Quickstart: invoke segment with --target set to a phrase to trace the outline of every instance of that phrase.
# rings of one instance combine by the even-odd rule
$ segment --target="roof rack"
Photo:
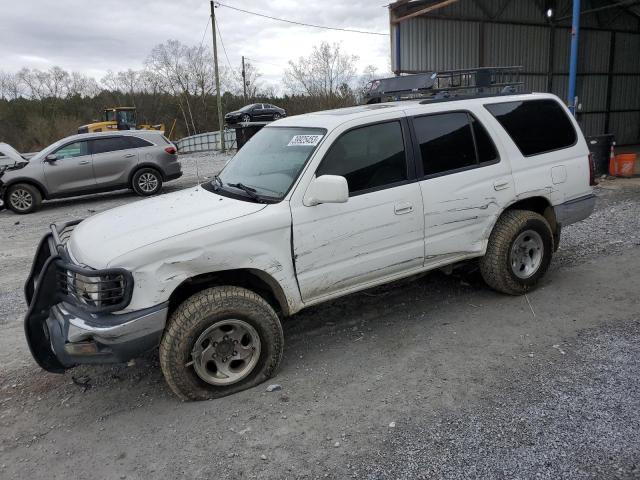
[[[377,103],[390,100],[395,101],[423,98],[437,100],[454,99],[459,93],[468,98],[500,94],[511,94],[516,93],[518,87],[525,84],[520,79],[523,66],[511,66],[509,67],[488,67],[421,73],[374,80],[367,85],[364,90],[364,99],[366,104]]]

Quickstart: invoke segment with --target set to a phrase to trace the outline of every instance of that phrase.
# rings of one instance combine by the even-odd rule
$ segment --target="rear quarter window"
[[[570,147],[576,144],[577,134],[572,123],[563,107],[556,101],[549,99],[542,99],[490,104],[486,104],[485,108],[495,117],[514,142],[522,154],[527,157]]]
[[[139,138],[140,137],[128,136],[130,137],[126,137],[129,144],[131,148],[140,148],[144,147],[153,146],[154,145],[150,142],[146,140]]]

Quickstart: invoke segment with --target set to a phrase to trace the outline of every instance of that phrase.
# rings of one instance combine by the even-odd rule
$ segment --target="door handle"
[[[79,164],[80,165],[85,165],[90,163],[90,161],[88,160],[82,160],[84,161],[80,161]]]
[[[499,190],[503,190],[509,188],[510,184],[510,182],[506,180],[502,181],[496,181],[494,184],[494,190],[499,191]]]
[[[124,155],[124,158],[130,158],[135,156],[135,154],[131,154],[133,153]]]
[[[394,211],[396,215],[400,215],[409,213],[413,211],[413,205],[410,203],[403,203],[399,204],[394,205]]]

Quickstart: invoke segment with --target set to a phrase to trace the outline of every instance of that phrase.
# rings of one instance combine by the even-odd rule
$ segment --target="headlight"
[[[86,300],[93,300],[96,305],[100,306],[101,301],[100,294],[100,289],[99,284],[100,280],[97,278],[91,278],[83,275],[77,274],[75,276],[75,288],[77,293]]]
[[[59,272],[58,281],[62,300],[81,306],[91,312],[103,312],[120,310],[128,305],[131,297],[133,282],[130,274],[122,269],[99,270],[93,275],[91,270],[74,266],[61,264]]]

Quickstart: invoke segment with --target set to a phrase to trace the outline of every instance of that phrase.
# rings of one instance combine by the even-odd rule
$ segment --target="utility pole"
[[[245,62],[245,58],[246,57],[242,56],[242,73],[243,89],[244,101],[247,102],[246,83],[246,79]]]
[[[210,2],[212,28],[214,61],[216,89],[217,105],[219,126],[220,130],[220,143],[222,153],[226,150],[225,146],[224,129],[221,95],[220,92],[220,83],[218,63],[217,46],[215,11],[214,1],[212,0]]]

